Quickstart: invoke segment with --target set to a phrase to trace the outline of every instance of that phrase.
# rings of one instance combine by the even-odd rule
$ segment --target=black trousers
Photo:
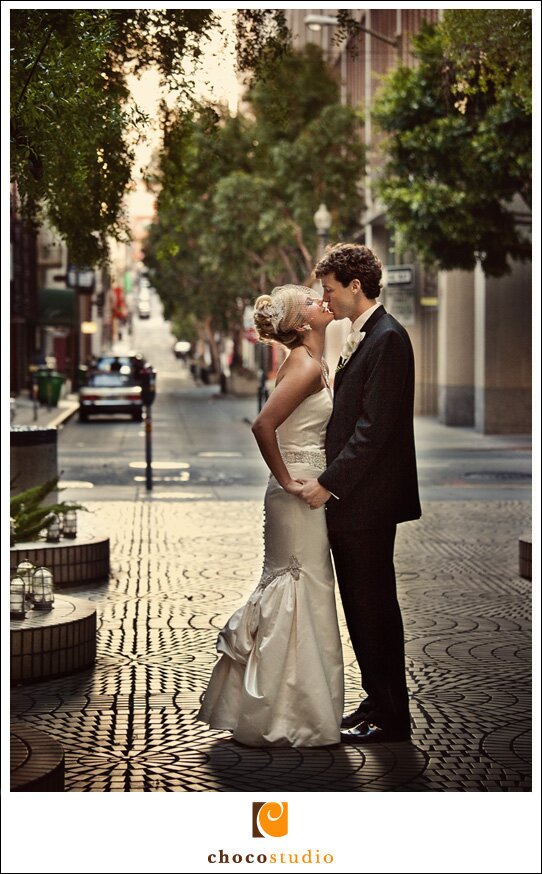
[[[382,528],[354,531],[330,531],[329,536],[340,593],[351,641],[361,672],[361,682],[372,709],[369,719],[385,729],[411,730],[405,673],[404,636],[402,619],[397,597],[395,571],[393,559],[396,525]]]

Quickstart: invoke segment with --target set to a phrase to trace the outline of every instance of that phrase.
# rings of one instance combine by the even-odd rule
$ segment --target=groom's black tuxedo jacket
[[[409,336],[400,323],[381,306],[372,315],[363,327],[366,335],[343,368],[335,376],[333,412],[328,425],[326,439],[327,470],[319,476],[319,482],[340,499],[330,498],[326,506],[329,531],[373,528],[419,518],[421,514],[418,489],[413,426],[414,383],[414,356]]]

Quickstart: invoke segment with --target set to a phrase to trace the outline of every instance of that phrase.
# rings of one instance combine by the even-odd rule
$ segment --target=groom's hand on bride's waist
[[[331,496],[331,493],[321,485],[317,479],[309,479],[307,480],[299,480],[297,481],[302,482],[303,486],[299,496],[307,505],[313,509],[317,509],[323,506],[328,501]]]

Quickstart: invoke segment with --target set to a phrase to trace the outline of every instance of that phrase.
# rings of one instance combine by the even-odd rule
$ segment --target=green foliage
[[[219,20],[214,13],[206,9],[175,8],[169,9],[143,8],[111,8],[99,11],[112,23],[112,39],[108,57],[111,68],[124,75],[123,70],[127,68],[135,75],[152,66],[159,71],[162,85],[172,90],[185,91],[193,84],[187,76],[186,59],[198,60],[201,56],[205,39],[212,29],[220,30]]]
[[[48,10],[39,8],[11,10],[11,177],[16,181],[23,219],[34,224],[46,217],[66,241],[73,262],[88,266],[105,261],[107,254],[106,236],[126,241],[129,233],[123,211],[123,198],[130,184],[134,156],[133,145],[143,131],[148,118],[131,102],[126,77],[155,64],[171,89],[189,89],[191,84],[182,66],[187,57],[197,58],[201,52],[201,39],[216,20],[211,12],[203,10],[105,9]]]
[[[269,71],[280,64],[285,57],[291,52],[291,35],[287,26],[285,13],[281,10],[263,9],[238,9],[236,16],[236,47],[237,65],[240,72],[247,72],[254,73],[258,79],[265,80]]]
[[[361,118],[353,109],[339,104],[338,84],[318,49],[311,45],[302,53],[291,53],[280,64],[267,69],[265,78],[254,82],[246,94],[251,117],[231,116],[225,108],[201,106],[188,113],[164,111],[164,146],[158,167],[148,183],[157,190],[157,219],[147,239],[145,261],[153,284],[164,302],[166,317],[175,318],[191,312],[200,320],[210,319],[215,330],[238,327],[244,306],[261,292],[284,282],[309,282],[317,245],[313,216],[320,203],[325,201],[333,217],[332,236],[347,237],[356,226],[362,205],[359,183],[364,167],[364,153],[359,134]]]
[[[317,118],[324,107],[339,102],[339,84],[326,65],[321,50],[312,43],[308,43],[302,52],[290,52],[268,70],[264,79],[258,78],[253,80],[247,96],[258,123],[258,132],[263,140],[270,143],[280,140],[294,141],[301,133],[306,123]]]
[[[15,517],[21,510],[23,504],[29,508],[38,506],[43,499],[54,490],[56,489],[59,480],[58,476],[38,486],[32,487],[22,492],[15,495],[10,498],[10,516]]]
[[[491,44],[503,44],[510,20],[495,9],[482,12],[470,11],[464,24],[445,15],[446,27],[423,26],[413,45],[419,64],[412,68],[400,66],[387,77],[376,102],[374,117],[387,136],[383,146],[385,161],[378,186],[392,225],[401,233],[404,247],[413,249],[421,259],[445,269],[472,269],[479,257],[486,275],[500,276],[509,270],[508,260],[530,258],[530,241],[515,219],[513,201],[519,194],[528,205],[531,198],[531,116],[525,104],[526,90],[514,91],[516,83],[524,81],[524,65],[530,46],[524,35],[517,43],[518,60],[508,53],[509,79],[495,75],[498,53],[491,55]],[[473,51],[462,53],[461,34],[475,22],[482,15],[487,29],[491,26],[500,39],[488,39],[483,65],[473,60]]]
[[[174,336],[179,340],[183,340],[192,343],[198,339],[198,321],[192,313],[185,314],[176,310],[171,323],[171,330]]]
[[[532,14],[528,9],[506,9],[466,10],[451,9],[445,12],[440,28],[443,39],[443,51],[453,64],[456,72],[456,94],[469,96],[479,91],[486,93],[493,91],[498,97],[502,94],[507,100],[511,99],[529,115],[531,111],[532,93]]]
[[[11,545],[18,542],[35,540],[52,519],[53,514],[61,514],[71,510],[86,510],[82,505],[70,502],[62,502],[41,506],[43,499],[57,488],[59,478],[56,477],[40,485],[26,490],[10,498],[10,516],[14,521],[13,532],[11,536]]]
[[[228,319],[228,308],[225,299],[220,299],[220,272],[214,269],[212,249],[214,245],[214,223],[212,194],[220,179],[227,176],[233,167],[245,160],[244,125],[242,119],[232,119],[210,107],[199,107],[190,111],[170,112],[164,108],[164,144],[157,172],[149,179],[149,183],[158,189],[157,207],[158,221],[151,226],[146,246],[145,262],[149,270],[149,278],[163,300],[165,318],[178,317],[179,308],[184,314],[193,313],[200,320],[212,316],[219,327],[224,327]]]

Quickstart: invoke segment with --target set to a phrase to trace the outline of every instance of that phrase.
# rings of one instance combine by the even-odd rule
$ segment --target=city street
[[[174,340],[161,316],[159,300],[153,298],[151,319],[142,321],[134,317],[133,335],[123,342],[126,348],[141,352],[150,360],[158,372],[156,401],[152,409],[153,423],[154,498],[185,499],[257,497],[262,495],[267,476],[249,426],[250,420],[256,413],[256,399],[236,399],[231,396],[221,396],[217,386],[196,386],[185,364],[174,357],[172,349]],[[75,485],[66,493],[69,498],[85,499],[98,497],[102,500],[121,497],[131,500],[145,496],[145,425],[130,420],[127,416],[109,417],[94,417],[82,425],[72,418],[59,437],[59,466],[64,472],[62,478],[70,483],[84,482],[82,486]]]
[[[135,322],[128,346],[147,355],[158,371],[158,394],[153,410],[154,489],[148,494],[145,485],[143,425],[121,418],[79,424],[75,417],[60,428],[59,459],[65,498],[81,500],[93,514],[80,514],[82,524],[111,537],[112,570],[109,581],[64,591],[91,599],[98,611],[98,656],[94,670],[13,690],[11,715],[49,733],[66,748],[66,791],[252,791],[258,789],[294,791],[468,791],[516,792],[530,789],[530,583],[518,575],[518,537],[530,529],[530,439],[521,437],[482,436],[465,429],[446,428],[427,418],[417,421],[419,466],[424,515],[420,521],[399,527],[397,558],[399,593],[405,621],[408,677],[414,726],[412,744],[391,744],[378,747],[272,751],[243,748],[194,720],[201,694],[214,663],[216,632],[258,582],[262,558],[262,498],[268,476],[249,428],[257,400],[219,396],[217,387],[198,387],[171,351],[173,341],[155,298],[150,321]],[[346,674],[347,705],[358,702],[358,676],[340,607]]]
[[[153,499],[180,500],[261,500],[268,476],[250,429],[250,423],[257,413],[257,398],[235,398],[230,395],[221,395],[217,386],[196,386],[186,366],[174,357],[172,350],[174,340],[161,316],[160,302],[154,297],[151,319],[142,321],[134,317],[133,333],[122,341],[123,347],[144,353],[158,371],[156,402],[153,407]],[[416,422],[419,478],[423,500],[504,500],[531,501],[531,437],[479,435],[471,429],[442,427],[431,418],[418,418]],[[68,499],[81,500],[140,499],[147,496],[145,484],[145,427],[125,416],[107,417],[95,417],[81,425],[74,417],[61,431],[59,438],[59,463]]]

